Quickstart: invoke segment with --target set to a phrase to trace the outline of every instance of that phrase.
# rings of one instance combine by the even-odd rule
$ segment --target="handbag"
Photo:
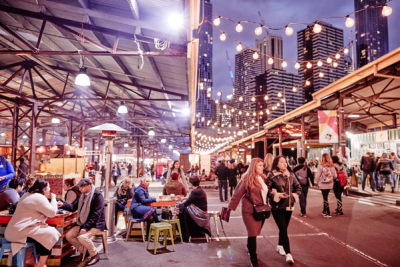
[[[172,219],[173,215],[171,210],[167,209],[162,209],[161,219],[162,218],[164,220],[168,220],[170,221]]]
[[[271,211],[271,207],[267,204],[259,205],[254,205],[250,198],[246,196],[247,198],[253,206],[253,215],[255,220],[258,221],[268,219],[270,216]]]

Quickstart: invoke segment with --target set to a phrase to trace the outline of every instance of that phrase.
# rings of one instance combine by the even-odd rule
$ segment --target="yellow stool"
[[[182,244],[183,242],[183,241],[181,229],[180,223],[179,219],[172,219],[170,220],[162,219],[161,222],[166,223],[168,223],[172,225],[173,227],[173,237],[175,240],[176,236],[177,233],[175,232],[178,230],[180,231],[178,232],[180,236],[181,242]]]
[[[118,224],[119,218],[122,213],[123,216],[124,211],[118,211],[117,216],[117,222],[115,226],[119,225]],[[124,216],[125,222],[125,226],[127,229],[127,216]]]
[[[159,239],[160,233],[161,232],[163,233],[164,239],[163,243],[166,248],[167,244],[167,238],[168,230],[171,237],[173,236],[172,225],[167,223],[152,223],[150,227],[150,232],[148,237],[148,241],[147,248],[148,249],[150,241],[152,234],[154,237],[154,254],[156,254],[157,248],[157,244]],[[174,240],[172,237],[171,239],[174,252],[175,250],[174,244]]]

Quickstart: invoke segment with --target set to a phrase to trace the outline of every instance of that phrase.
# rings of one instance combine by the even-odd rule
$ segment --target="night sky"
[[[345,16],[354,11],[354,0],[240,0],[211,0],[213,7],[213,15],[219,15],[229,17],[235,21],[246,20],[262,23],[258,13],[259,10],[267,26],[274,28],[280,28],[292,22],[298,22],[311,23],[317,20],[329,17],[338,16]],[[232,94],[232,85],[228,69],[226,57],[226,51],[228,51],[232,67],[234,73],[234,61],[237,43],[229,38],[222,42],[219,38],[220,32],[214,28],[213,37],[213,86],[214,100],[218,91],[222,91],[225,99],[227,94]],[[246,45],[254,48],[256,38],[260,39],[264,36],[266,36],[266,32],[259,36],[255,35],[254,31],[257,25],[253,24],[243,24],[243,30],[240,34],[235,31],[236,24],[221,18],[221,23],[218,27],[229,35]],[[400,46],[400,0],[394,0],[388,4],[393,9],[393,13],[388,17],[389,27],[389,50],[392,51]],[[282,35],[283,39],[284,58],[288,60],[297,60],[297,36],[296,32],[305,28],[305,25],[292,25],[294,32],[291,36],[287,36],[283,30],[277,31],[271,33]],[[341,19],[332,19],[325,21],[333,26],[344,29],[344,42],[346,46],[349,43],[352,30],[354,38],[355,26],[348,28],[345,25],[345,18]],[[291,73],[298,73],[294,67],[294,63],[288,62],[288,66],[285,70]],[[354,46],[354,52],[356,55],[356,50]]]

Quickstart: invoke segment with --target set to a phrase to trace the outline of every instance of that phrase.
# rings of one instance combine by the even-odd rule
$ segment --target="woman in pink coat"
[[[51,253],[51,250],[55,244],[59,239],[61,235],[55,228],[47,225],[46,222],[47,218],[56,216],[58,210],[57,206],[56,195],[50,192],[50,187],[48,182],[39,178],[28,191],[20,200],[14,214],[7,227],[4,235],[7,240],[12,243],[12,254],[13,256],[19,252],[21,248],[26,246],[26,242],[36,242],[36,249],[37,253],[40,257],[39,262],[35,265],[33,255],[26,263],[26,265],[33,265],[36,267],[41,267],[45,266],[48,257]],[[48,196],[51,195],[51,203],[49,203]]]

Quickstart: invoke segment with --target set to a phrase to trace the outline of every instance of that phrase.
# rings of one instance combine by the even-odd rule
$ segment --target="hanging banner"
[[[328,110],[324,111],[318,111],[319,129],[319,142],[322,143],[338,143],[338,130],[337,115],[337,111],[335,110]]]
[[[375,137],[376,135],[376,142],[387,142],[389,140],[388,135],[388,131],[377,131]]]

